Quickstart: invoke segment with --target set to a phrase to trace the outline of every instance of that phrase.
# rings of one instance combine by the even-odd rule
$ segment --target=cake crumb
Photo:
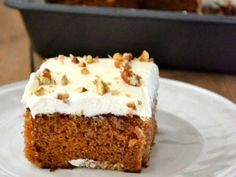
[[[133,139],[129,140],[129,142],[128,147],[132,147],[136,145],[134,144],[137,144],[137,139]]]

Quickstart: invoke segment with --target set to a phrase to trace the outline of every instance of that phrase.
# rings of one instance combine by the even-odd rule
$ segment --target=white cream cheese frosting
[[[30,78],[26,86],[22,100],[26,107],[30,109],[32,116],[34,117],[38,114],[51,114],[55,113],[72,114],[88,116],[94,116],[104,114],[124,115],[131,114],[139,116],[143,118],[148,118],[152,117],[152,108],[157,97],[159,74],[158,67],[152,62],[142,62],[137,59],[130,60],[130,66],[133,72],[141,77],[142,84],[138,87],[127,84],[122,78],[120,69],[114,66],[114,59],[110,58],[96,59],[96,61],[92,63],[86,63],[85,57],[77,57],[78,60],[85,63],[86,67],[83,67],[78,63],[72,63],[73,57],[60,56],[55,58],[48,59],[42,64],[38,70],[30,75]],[[95,82],[96,78],[101,78],[103,82],[107,84],[109,88],[108,92],[104,94],[98,94]],[[52,85],[51,83],[41,84],[40,80],[45,70],[50,71],[50,76],[53,81]],[[58,98],[58,95],[62,95],[64,94],[69,95],[66,102]],[[38,94],[36,93],[43,87],[43,94]],[[133,109],[128,105],[131,103],[135,105],[135,109]],[[85,68],[88,73],[84,74],[81,72]],[[66,76],[66,83],[64,83],[62,78]],[[85,88],[85,92],[80,92],[81,88]]]

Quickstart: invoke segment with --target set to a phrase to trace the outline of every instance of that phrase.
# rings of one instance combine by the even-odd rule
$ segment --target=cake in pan
[[[46,60],[37,71],[31,74],[30,78],[25,90],[22,101],[26,106],[25,115],[24,135],[25,141],[25,155],[27,159],[39,167],[51,169],[81,167],[98,168],[134,172],[140,172],[142,168],[147,166],[155,136],[157,129],[157,125],[155,116],[157,99],[159,73],[158,68],[150,58],[148,52],[144,51],[139,57],[134,58],[131,53],[117,53],[108,58],[94,58],[90,55],[82,57],[76,57],[72,55],[68,57],[61,55],[57,57]]]
[[[161,10],[178,11],[197,12],[195,13],[211,14],[232,15],[236,15],[236,1],[234,0],[48,0],[48,2],[56,3],[75,4],[82,4],[96,6],[120,7],[129,8],[135,8],[154,9]]]

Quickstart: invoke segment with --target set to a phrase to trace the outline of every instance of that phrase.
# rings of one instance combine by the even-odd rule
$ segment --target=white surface
[[[23,115],[24,107],[19,101],[23,92],[25,81],[0,88],[0,97],[1,101],[0,108],[0,138],[1,142],[0,151],[0,170],[2,176],[11,177],[26,177],[30,176],[45,177],[61,177],[65,176],[76,177],[110,177],[114,176],[119,177],[132,177],[136,176],[145,177],[224,177],[228,175],[235,170],[236,158],[236,105],[222,97],[206,90],[187,84],[165,79],[160,80],[159,104],[158,117],[159,131],[148,168],[144,168],[140,174],[136,174],[113,171],[88,169],[58,170],[51,172],[46,169],[40,169],[31,164],[24,158],[23,151],[23,138],[21,133],[23,129]]]
[[[82,111],[84,116],[94,116],[104,114],[126,115],[130,113],[145,118],[152,118],[152,107],[157,94],[159,74],[158,68],[153,62],[141,62],[135,59],[130,62],[131,70],[142,78],[143,84],[139,87],[129,85],[122,80],[120,70],[114,66],[114,59],[100,59],[95,63],[87,64],[86,67],[89,70],[90,74],[86,75],[81,74],[81,69],[84,69],[76,64],[72,63],[71,58],[67,57],[62,61],[57,59],[49,59],[41,65],[40,69],[35,73],[31,74],[30,80],[28,84],[22,101],[29,107],[33,116],[39,113],[53,113],[57,112],[69,114],[76,114],[80,115]],[[44,86],[51,93],[41,96],[36,96],[33,92],[39,87],[38,78],[42,73],[45,68],[50,69],[52,77],[56,82],[56,85]],[[97,93],[96,88],[93,82],[96,78],[97,75],[106,83],[111,83],[110,90],[117,90],[121,94],[113,95],[110,92],[101,96]],[[57,99],[58,93],[66,93],[70,95],[69,100],[69,104]],[[65,86],[61,85],[61,79],[65,74],[69,80],[69,84]],[[134,110],[126,105],[131,102],[135,102],[137,110]],[[82,93],[80,93],[75,90],[80,87],[84,87],[89,91]],[[143,101],[141,105],[138,104],[139,101]],[[79,60],[84,61],[81,57]],[[126,97],[127,93],[130,97]]]

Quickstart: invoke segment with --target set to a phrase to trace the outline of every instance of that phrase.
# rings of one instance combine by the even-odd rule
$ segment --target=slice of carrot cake
[[[90,55],[82,57],[76,57],[72,55],[68,57],[61,55],[55,58],[47,59],[36,72],[32,73],[24,93],[22,100],[26,107],[25,114],[24,136],[25,140],[25,147],[24,151],[27,159],[39,167],[52,169],[61,168],[85,167],[117,170],[135,172],[141,171],[141,168],[147,166],[157,127],[155,118],[159,73],[158,68],[150,58],[148,52],[144,51],[139,57],[135,58],[129,53],[120,54],[116,53],[113,57],[105,58],[94,58]]]

